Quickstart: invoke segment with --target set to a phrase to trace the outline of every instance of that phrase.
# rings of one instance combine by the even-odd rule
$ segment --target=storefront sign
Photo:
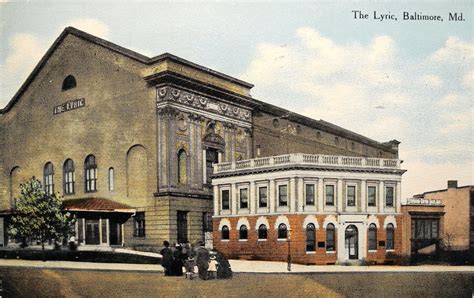
[[[54,107],[53,111],[53,115],[55,115],[72,110],[80,108],[85,106],[85,99],[83,98],[79,99],[77,99],[69,101],[55,107]]]

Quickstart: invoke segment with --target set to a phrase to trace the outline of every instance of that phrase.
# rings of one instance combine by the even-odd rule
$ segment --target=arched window
[[[326,230],[326,251],[335,251],[335,229],[334,225],[330,223],[330,224],[327,225]]]
[[[288,233],[287,226],[283,223],[278,226],[278,239],[287,239]]]
[[[75,88],[77,84],[76,81],[75,77],[71,75],[68,75],[64,80],[62,86],[62,91],[64,91]]]
[[[186,184],[187,180],[187,155],[185,150],[183,149],[182,149],[178,151],[178,183],[181,184]]]
[[[386,249],[389,250],[393,250],[394,248],[394,227],[391,223],[387,225],[386,232]]]
[[[370,223],[368,234],[368,249],[371,250],[376,250],[377,248],[377,229],[376,225],[372,223],[371,225]]]
[[[49,162],[45,164],[44,169],[43,175],[44,177],[44,189],[46,193],[47,194],[52,195],[54,191],[53,175],[54,173],[53,164],[50,162]]]
[[[262,240],[263,239],[267,239],[267,228],[265,224],[261,224],[258,229],[258,239]]]
[[[239,229],[239,239],[242,240],[247,240],[248,238],[248,230],[246,225],[241,225]]]
[[[306,251],[308,252],[312,252],[316,250],[316,236],[315,225],[311,223],[309,223],[306,227]]]
[[[229,227],[226,225],[225,224],[222,228],[221,233],[221,239],[224,240],[229,240]]]
[[[114,189],[114,169],[112,166],[110,169],[109,167],[108,174],[108,185],[109,191],[113,191]]]
[[[96,160],[94,155],[90,155],[86,158],[84,167],[85,169],[85,191],[88,192],[93,192],[97,190],[97,167]]]
[[[63,183],[64,193],[67,195],[74,194],[74,190],[75,176],[74,162],[70,159],[68,159],[64,162],[63,169]]]

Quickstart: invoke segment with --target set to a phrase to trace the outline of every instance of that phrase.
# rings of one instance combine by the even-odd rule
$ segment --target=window
[[[394,248],[394,228],[393,224],[388,224],[386,230],[386,249],[389,250],[393,250]]]
[[[279,206],[288,206],[288,198],[287,189],[287,185],[280,185],[278,188],[279,202]]]
[[[326,251],[335,251],[335,229],[334,225],[330,223],[330,224],[327,225],[326,230]]]
[[[260,240],[267,239],[267,229],[266,225],[262,224],[261,224],[258,229],[258,239]]]
[[[247,188],[243,188],[239,190],[240,202],[240,209],[247,209],[248,207],[248,190]]]
[[[356,187],[354,186],[347,186],[346,201],[347,199],[347,206],[354,206],[356,205],[355,200],[355,191]]]
[[[133,236],[136,237],[145,237],[145,213],[143,212],[137,212],[135,216],[134,217],[134,229]]]
[[[369,186],[368,189],[368,194],[367,192],[368,200],[368,206],[372,207],[376,206],[376,187],[374,186]]]
[[[334,185],[326,185],[325,189],[326,203],[327,206],[334,206]]]
[[[259,207],[263,207],[263,208],[267,207],[267,187],[259,187]]]
[[[108,185],[109,191],[113,191],[114,189],[114,168],[109,168],[108,173]]]
[[[315,185],[313,184],[306,184],[305,191],[306,205],[309,206],[313,206],[315,203],[315,194],[314,189],[315,191]]]
[[[180,149],[178,153],[178,183],[182,185],[187,183],[187,155],[185,150],[184,149]]]
[[[224,240],[229,240],[229,227],[226,225],[225,224],[222,228],[221,233],[221,239]]]
[[[311,223],[306,226],[306,251],[308,252],[312,252],[316,250],[316,239],[315,228],[314,224]]]
[[[208,212],[205,212],[204,211],[202,220],[203,224],[203,232],[212,232],[212,213]]]
[[[375,224],[370,224],[368,234],[368,249],[371,250],[376,250],[377,248],[377,228]]]
[[[213,164],[218,162],[218,151],[217,149],[209,148],[205,150],[206,152],[206,183],[210,185],[211,183],[211,177],[213,174]]]
[[[439,228],[439,219],[433,219],[429,218],[431,219],[416,219],[412,220],[412,238],[415,239],[436,239],[438,238]]]
[[[46,194],[52,195],[54,193],[53,174],[54,176],[53,164],[50,162],[49,162],[45,164],[44,169],[44,173],[43,171],[44,177],[44,190]]]
[[[287,239],[288,234],[287,227],[286,225],[282,223],[278,227],[278,239]]]
[[[246,225],[241,225],[239,229],[239,239],[242,240],[247,240],[248,238],[248,230]]]
[[[71,75],[68,75],[64,80],[62,86],[62,91],[64,91],[75,88],[77,85],[75,77]]]
[[[88,192],[93,192],[97,190],[97,167],[96,160],[94,155],[88,155],[85,161],[85,191]]]
[[[71,159],[67,159],[64,163],[63,168],[63,183],[64,193],[67,195],[74,194],[75,173],[73,161]]]
[[[386,187],[386,206],[391,207],[393,207],[394,192],[394,188],[392,187]]]
[[[230,206],[230,191],[228,190],[222,190],[221,193],[221,201],[222,210],[229,210]]]

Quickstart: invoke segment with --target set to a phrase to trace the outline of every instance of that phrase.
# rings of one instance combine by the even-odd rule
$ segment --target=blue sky
[[[265,2],[256,3],[206,2],[173,3],[169,2],[69,2],[71,3],[33,2],[0,3],[0,107],[5,106],[47,49],[66,26],[73,26],[149,56],[170,52],[181,57],[255,84],[251,94],[257,98],[314,118],[326,120],[380,141],[387,141],[395,138],[401,141],[400,156],[408,172],[404,175],[403,197],[424,191],[444,188],[447,179],[457,179],[462,184],[473,184],[473,113],[472,100],[474,81],[474,46],[472,38],[473,17],[471,1],[429,2],[321,2],[317,3]],[[404,11],[411,13],[443,16],[444,22],[414,21],[402,21]],[[378,14],[395,14],[399,21],[379,21],[372,18],[374,11]],[[463,13],[465,22],[448,22],[448,12]],[[355,20],[351,10],[360,10],[369,14],[369,20]]]

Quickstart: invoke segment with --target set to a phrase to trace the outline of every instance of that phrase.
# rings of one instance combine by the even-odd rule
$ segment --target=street
[[[40,269],[9,267],[1,267],[0,272],[4,297],[88,297],[97,296],[120,297],[246,297],[306,297],[310,296],[327,297],[451,297],[471,297],[474,280],[474,272],[410,272],[388,273],[307,273],[283,274],[235,273],[233,279],[203,281],[198,279],[187,280],[183,277],[164,277],[162,273],[156,272],[105,271],[60,269]]]

